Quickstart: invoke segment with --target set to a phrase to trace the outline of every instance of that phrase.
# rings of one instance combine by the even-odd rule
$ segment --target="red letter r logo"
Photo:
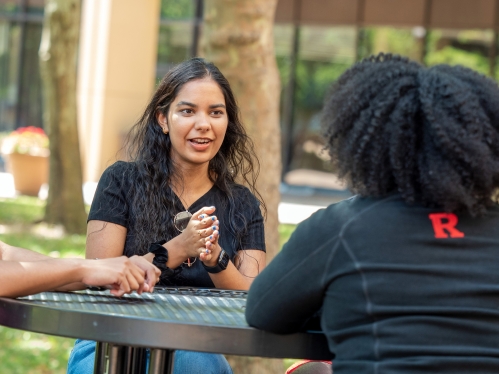
[[[460,231],[455,228],[458,222],[458,219],[456,215],[452,213],[434,213],[428,215],[432,223],[435,235],[435,238],[449,238],[449,234],[451,238],[460,238],[465,236],[463,232]],[[448,234],[445,232],[447,230]]]

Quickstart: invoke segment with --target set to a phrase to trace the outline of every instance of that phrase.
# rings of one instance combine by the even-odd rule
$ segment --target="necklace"
[[[173,222],[175,227],[178,231],[183,232],[186,228],[192,216],[192,215],[187,209],[184,211],[182,211],[178,213],[174,216],[174,222]],[[185,264],[189,267],[190,267],[194,264],[198,257],[194,257],[190,258],[190,257],[186,259],[188,260],[183,262],[183,264]],[[187,205],[183,199],[179,196],[178,197],[179,199],[183,205],[183,207],[186,207]]]

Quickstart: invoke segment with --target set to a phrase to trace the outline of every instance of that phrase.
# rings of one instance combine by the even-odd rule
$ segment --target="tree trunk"
[[[49,191],[44,220],[49,223],[62,224],[68,233],[84,233],[86,229],[86,214],[83,200],[82,187],[82,173],[77,126],[76,103],[76,67],[81,6],[80,0],[46,0],[45,15],[41,42],[39,52],[41,77],[42,77],[44,107],[44,125],[50,139],[50,152]]]
[[[280,199],[279,191],[281,162],[279,115],[279,105],[280,85],[273,43],[273,23],[277,0],[206,0],[205,4],[203,33],[201,41],[201,53],[219,68],[229,81],[240,107],[242,120],[249,134],[255,144],[261,170],[259,178],[258,188],[267,206],[267,218],[265,227],[268,261],[273,258],[279,249],[278,220],[277,212]]]
[[[267,206],[267,218],[265,226],[265,232],[267,251],[267,263],[271,260],[279,250],[278,217],[278,206],[280,199],[279,187],[281,172],[280,132],[279,121],[279,103],[280,85],[273,43],[273,24],[277,0],[205,0],[203,32],[200,48],[202,55],[215,64],[229,80],[240,107],[242,120],[249,135],[254,141],[260,164],[260,174],[257,186]],[[232,356],[228,358],[235,373],[241,374],[250,373],[283,373],[282,360]]]

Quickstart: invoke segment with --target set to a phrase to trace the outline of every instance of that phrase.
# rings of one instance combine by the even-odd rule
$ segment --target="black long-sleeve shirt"
[[[452,214],[433,209],[405,204],[397,194],[383,199],[375,199],[354,197],[319,211],[298,226],[279,254],[255,280],[248,294],[246,314],[249,325],[278,333],[291,333],[301,330],[312,316],[322,307],[321,326],[328,340],[335,374],[355,373],[499,373],[499,207],[493,206],[484,217],[473,218],[466,214]]]

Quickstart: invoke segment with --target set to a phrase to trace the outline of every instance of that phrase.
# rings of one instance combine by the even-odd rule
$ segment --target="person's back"
[[[337,357],[333,364],[337,373],[413,373],[430,372],[453,373],[478,372],[487,373],[499,371],[499,207],[491,208],[486,216],[472,219],[468,214],[453,215],[431,208],[409,206],[396,194],[383,199],[353,198],[329,207],[301,225],[296,235],[309,239],[305,245],[312,251],[319,250],[299,266],[309,269],[309,279],[300,279],[312,289],[320,289],[326,295],[323,301],[322,326],[327,336],[331,350]]]
[[[246,316],[250,325],[279,333],[299,332],[321,308],[321,325],[328,339],[335,374],[354,373],[499,373],[499,207],[491,200],[499,185],[499,89],[495,83],[466,69],[445,67],[427,69],[406,60],[382,56],[355,66],[340,79],[325,110],[326,135],[334,165],[360,195],[328,207],[301,223],[278,255],[254,282],[248,296]]]

